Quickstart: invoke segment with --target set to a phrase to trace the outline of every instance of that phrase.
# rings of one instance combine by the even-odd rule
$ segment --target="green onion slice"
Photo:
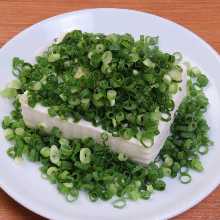
[[[182,74],[180,70],[176,68],[174,70],[173,68],[170,72],[169,70],[169,73],[168,73],[170,77],[171,77],[173,81],[177,82],[181,82],[182,80]]]
[[[97,44],[96,47],[96,51],[99,53],[103,52],[105,47],[104,46],[103,44]]]
[[[171,76],[169,74],[165,74],[163,78],[164,82],[168,84],[170,84],[172,80]]]
[[[150,68],[154,68],[155,67],[155,63],[153,63],[150,59],[146,58],[143,62],[144,65]]]
[[[25,132],[23,128],[16,128],[15,130],[15,134],[19,136],[25,135],[24,134]]]
[[[126,200],[124,199],[117,199],[119,200],[115,200],[113,203],[113,207],[116,208],[122,209],[123,208],[126,206]]]
[[[128,158],[125,154],[121,153],[119,153],[118,156],[119,161],[126,161]]]
[[[163,112],[165,113],[161,113],[161,120],[166,121],[170,121],[171,119],[171,115],[168,111],[167,113]]]
[[[199,151],[199,153],[203,155],[208,153],[209,150],[208,146],[201,146],[198,151]]]
[[[180,52],[177,52],[173,53],[174,58],[175,56],[175,60],[178,64],[182,59],[183,57],[181,53]]]
[[[88,148],[82,148],[80,151],[80,159],[81,163],[86,164],[90,163],[91,159],[91,150]]]
[[[58,165],[59,167],[60,161],[60,154],[59,150],[56,145],[52,145],[50,149],[50,161],[54,164]]]
[[[101,138],[103,142],[106,142],[108,139],[108,133],[104,132],[101,133]]]
[[[111,51],[107,51],[103,53],[105,54],[102,55],[102,60],[103,64],[107,65],[107,64],[111,63],[112,59],[112,52]]]
[[[48,58],[48,62],[52,62],[51,63],[58,61],[60,58],[61,57],[59,53],[53,53],[49,54]]]
[[[0,91],[0,95],[3,97],[7,98],[11,98],[11,99],[16,97],[17,95],[17,90],[14,88],[5,88],[4,90]]]
[[[185,184],[190,183],[192,179],[190,175],[191,174],[185,173],[181,173],[179,178],[181,182],[181,183]]]
[[[178,83],[173,82],[173,84],[172,82],[169,86],[169,90],[168,90],[170,94],[176,94],[178,91],[179,87]]]
[[[152,147],[154,143],[153,139],[142,137],[141,138],[141,142],[144,146],[144,147],[148,148]]]
[[[49,167],[47,171],[47,175],[50,176],[54,176],[52,175],[58,171],[58,169],[59,168],[55,167],[51,166],[53,167]]]
[[[12,129],[9,128],[4,130],[4,134],[7,140],[9,140],[13,139],[14,135],[14,133]]]
[[[46,158],[49,157],[50,157],[50,148],[48,147],[43,147],[40,152],[41,155]]]
[[[21,80],[16,80],[18,79],[14,80],[13,80],[9,83],[8,88],[20,89],[22,85],[20,81]]]

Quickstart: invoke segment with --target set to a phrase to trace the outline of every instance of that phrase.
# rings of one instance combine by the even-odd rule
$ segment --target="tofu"
[[[182,66],[183,70],[182,77],[182,81],[180,84],[181,90],[176,93],[173,98],[175,105],[174,109],[171,113],[171,120],[167,122],[161,120],[159,123],[159,134],[154,137],[154,144],[149,148],[145,148],[137,139],[133,138],[129,140],[126,140],[120,137],[113,137],[110,133],[108,138],[107,143],[110,147],[112,151],[119,153],[124,153],[130,159],[141,164],[146,165],[153,161],[159,153],[165,142],[170,133],[170,127],[174,119],[175,112],[176,112],[187,93],[187,77],[186,68]],[[49,133],[53,127],[58,127],[61,131],[64,137],[69,139],[74,138],[82,138],[91,137],[95,139],[98,143],[102,142],[101,138],[101,134],[105,131],[100,127],[94,127],[89,121],[81,120],[76,123],[72,119],[64,120],[60,119],[58,116],[54,117],[50,117],[48,114],[48,109],[42,105],[38,104],[33,108],[28,105],[27,98],[27,93],[23,93],[25,94],[20,95],[19,100],[21,104],[21,108],[24,121],[27,126],[33,128],[37,126],[41,123],[45,125],[45,131]]]

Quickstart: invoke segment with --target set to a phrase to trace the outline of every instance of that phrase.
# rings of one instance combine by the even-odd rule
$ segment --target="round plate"
[[[210,103],[207,115],[208,122],[211,128],[210,137],[215,143],[208,155],[202,158],[205,167],[205,171],[201,173],[192,173],[193,177],[193,181],[187,185],[182,184],[176,179],[167,179],[167,189],[163,192],[157,192],[147,201],[128,202],[127,207],[121,210],[113,208],[111,203],[100,201],[92,204],[88,199],[85,194],[81,193],[80,199],[73,203],[68,203],[63,196],[59,194],[55,186],[40,177],[39,164],[35,164],[24,160],[24,161],[18,164],[6,155],[6,150],[10,145],[3,136],[2,128],[0,128],[0,165],[1,169],[0,178],[0,186],[5,191],[13,198],[27,208],[41,215],[51,219],[60,219],[64,220],[69,219],[81,220],[85,219],[98,220],[149,219],[164,219],[172,217],[188,209],[200,201],[210,193],[220,182],[220,170],[215,168],[219,167],[220,143],[220,119],[219,115],[220,103],[220,77],[219,73],[220,67],[220,62],[219,55],[206,43],[197,36],[188,30],[168,20],[149,14],[135,11],[120,9],[92,9],[68,13],[54,17],[48,19],[32,26],[19,34],[7,43],[0,51],[0,88],[3,88],[13,77],[11,71],[11,61],[14,56],[20,57],[30,62],[34,62],[34,57],[51,43],[54,39],[63,33],[75,29],[80,29],[87,32],[122,33],[130,33],[137,38],[141,34],[159,36],[161,49],[169,52],[180,51],[187,59],[200,66],[211,80],[206,92],[209,98]],[[0,104],[1,108],[0,115],[0,120],[11,111],[11,105],[7,100],[0,98]]]

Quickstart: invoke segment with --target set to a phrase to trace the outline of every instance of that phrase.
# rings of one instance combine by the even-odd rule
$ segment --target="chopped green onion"
[[[39,129],[44,130],[47,128],[46,124],[42,122],[38,123],[36,127]]]
[[[14,138],[14,133],[12,129],[9,128],[4,130],[4,134],[7,140],[10,140]]]
[[[71,182],[66,182],[68,183],[63,183],[64,186],[68,188],[72,188],[73,187],[73,183]]]
[[[41,178],[43,179],[47,179],[47,175],[45,173],[41,173]]]
[[[179,178],[181,182],[181,183],[185,184],[190,183],[192,179],[190,175],[187,173],[181,173]]]
[[[91,159],[91,150],[88,148],[82,148],[80,151],[80,159],[81,163],[86,164],[90,163]]]
[[[70,195],[72,194],[68,194],[67,193],[66,198],[68,202],[72,202],[76,200],[77,200],[78,196]]]
[[[43,157],[48,158],[50,157],[50,148],[48,147],[43,147],[40,152],[40,153]]]
[[[161,119],[164,121],[170,121],[171,119],[171,114],[169,113],[161,113]]]
[[[198,83],[200,87],[206,87],[208,83],[208,79],[206,75],[203,74],[199,74],[197,78]]]
[[[4,90],[0,91],[0,95],[3,97],[8,98],[15,98],[17,95],[17,90],[14,88],[5,88]]]
[[[74,76],[75,79],[79,79],[83,76],[86,75],[86,70],[82,67],[78,67],[78,68]]]
[[[104,132],[102,133],[101,134],[101,138],[103,142],[106,142],[108,139],[108,133]]]
[[[59,139],[59,142],[61,146],[69,146],[69,140],[65,138],[64,139],[63,137]]]
[[[55,167],[51,166],[53,167],[49,167],[47,171],[47,175],[49,176],[53,176],[54,174],[55,173],[59,170],[57,169],[59,168]]]
[[[197,67],[190,67],[192,68],[188,69],[188,74],[193,77],[195,77],[201,74],[201,72],[199,68]]]
[[[112,122],[114,129],[117,125],[117,123],[115,118],[112,118]]]
[[[152,147],[154,143],[153,139],[145,138],[146,137],[141,137],[141,142],[144,146],[144,147],[148,148]]]
[[[169,73],[169,75],[172,79],[173,80],[176,82],[181,82],[182,80],[182,73],[177,69],[171,69],[173,70],[169,71],[168,75]]]
[[[150,59],[146,58],[143,62],[144,65],[150,68],[154,68],[155,67],[155,63],[153,63]]]
[[[183,58],[181,53],[180,52],[176,52],[174,53],[173,54],[174,58],[175,56],[175,60],[178,64],[182,59]]]
[[[83,109],[86,110],[89,108],[90,99],[88,98],[85,98],[81,99],[81,104]]]
[[[6,115],[3,119],[2,124],[3,129],[9,128],[14,121],[11,117],[7,116]]]
[[[90,201],[94,202],[98,200],[98,196],[95,192],[91,192],[90,191],[89,196]]]
[[[58,61],[60,58],[61,57],[59,53],[52,53],[48,55],[48,62],[52,63]]]
[[[203,167],[201,161],[197,160],[198,159],[193,159],[191,162],[191,167],[197,171],[201,172],[202,171],[205,169]]]
[[[121,153],[118,154],[118,159],[121,161],[126,161],[128,158],[125,154]]]
[[[154,189],[159,190],[157,191],[161,191],[165,190],[166,185],[165,182],[159,179],[160,180],[156,180],[153,184]]]
[[[126,202],[125,199],[117,199],[119,200],[115,200],[113,203],[113,207],[116,208],[121,209],[125,207],[126,206]]]
[[[165,74],[163,78],[164,82],[168,84],[170,84],[172,80],[171,76],[169,74]]]
[[[146,187],[147,191],[150,191],[148,192],[153,193],[154,189],[152,185],[151,184],[147,184]]]
[[[208,153],[209,149],[208,150],[208,146],[201,146],[198,151],[199,151],[199,153],[203,155]]]
[[[95,53],[92,51],[91,50],[88,54],[88,58],[91,59],[93,54]]]
[[[16,79],[17,80],[13,80],[9,83],[8,88],[12,88],[17,89],[17,90],[21,88],[22,85],[20,81]]]
[[[55,164],[59,166],[60,164],[60,154],[59,150],[56,145],[52,145],[50,149],[50,161],[54,164]]]
[[[119,123],[124,120],[125,117],[123,112],[118,112],[120,113],[117,113],[115,118],[118,123],[119,121]]]
[[[108,90],[107,93],[107,97],[110,102],[110,105],[113,106],[115,105],[115,101],[117,93],[115,90]]]
[[[133,61],[133,63],[138,61],[139,59],[139,55],[136,53],[131,53],[129,56],[132,63]]]
[[[126,128],[122,130],[122,137],[126,140],[130,140],[132,138],[133,134],[133,130],[130,128]]]
[[[7,149],[7,152],[8,156],[14,159],[16,157],[15,148],[13,147],[11,147]]]
[[[158,108],[155,112],[151,112],[150,115],[150,119],[153,121],[159,121],[161,119],[161,115],[159,111],[159,110]]]
[[[167,155],[166,154],[164,161],[164,166],[169,167],[171,167],[173,163],[173,159]]]
[[[97,44],[96,47],[96,51],[99,53],[103,52],[105,47],[104,46],[103,44]]]
[[[102,62],[106,65],[112,62],[112,52],[110,51],[105,51],[103,55],[102,56]]]
[[[24,134],[25,132],[23,128],[16,128],[15,130],[15,134],[19,136],[25,135]]]
[[[138,200],[140,198],[140,194],[138,190],[136,189],[134,190],[133,190],[129,192],[128,193],[128,198],[134,201]]]
[[[211,142],[208,137],[208,126],[204,114],[208,106],[208,100],[205,96],[204,89],[208,82],[207,77],[198,69],[192,68],[188,69],[188,93],[175,114],[174,121],[170,129],[171,133],[156,159],[145,167],[128,159],[126,154],[113,152],[106,142],[110,136],[128,139],[136,137],[146,148],[153,145],[154,137],[160,133],[159,120],[169,121],[175,105],[174,100],[174,94],[180,89],[183,71],[179,63],[182,54],[176,53],[172,55],[161,51],[158,46],[158,38],[140,36],[140,40],[136,40],[129,34],[115,34],[111,35],[84,33],[78,30],[74,30],[66,35],[63,40],[50,46],[46,52],[36,58],[36,64],[29,64],[18,58],[13,58],[13,73],[19,81],[14,81],[7,86],[13,92],[12,98],[27,91],[28,97],[28,103],[32,108],[38,103],[48,108],[48,114],[70,122],[86,120],[106,131],[97,142],[91,138],[79,139],[75,138],[69,139],[62,137],[62,132],[57,128],[52,128],[50,134],[44,124],[39,124],[33,128],[27,127],[22,117],[21,106],[17,97],[13,101],[14,108],[9,117],[4,118],[2,124],[7,138],[14,141],[13,146],[7,150],[8,155],[17,161],[25,155],[29,160],[42,163],[41,170],[42,176],[57,185],[58,190],[70,201],[77,199],[80,189],[88,192],[91,201],[108,200],[116,196],[120,201],[119,208],[124,206],[127,199],[137,200],[141,198],[148,199],[155,190],[165,190],[165,184],[162,179],[165,175],[173,178],[177,176],[185,183],[192,181],[188,173],[189,169],[202,171],[203,167],[200,161],[200,154],[207,153]]]
[[[35,91],[36,91],[40,90],[42,86],[41,82],[37,82],[33,85],[32,89]]]
[[[169,93],[174,94],[176,94],[178,91],[178,87],[179,89],[178,83],[171,83],[169,86]]]
[[[133,71],[133,75],[138,75],[139,73],[139,71],[135,69]]]
[[[151,194],[150,192],[143,190],[140,191],[141,198],[146,200],[150,198]]]
[[[163,167],[163,172],[164,176],[171,176],[171,169],[166,167]]]

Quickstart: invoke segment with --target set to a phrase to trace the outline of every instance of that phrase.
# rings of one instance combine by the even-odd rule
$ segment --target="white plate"
[[[160,44],[162,49],[166,51],[180,51],[190,60],[197,64],[203,69],[210,79],[210,83],[206,92],[210,100],[210,104],[207,116],[209,124],[211,128],[210,137],[215,143],[208,155],[202,158],[205,168],[203,173],[193,173],[193,180],[191,184],[186,185],[180,184],[178,180],[167,180],[167,191],[155,193],[149,201],[129,202],[126,208],[122,210],[114,209],[109,202],[103,202],[91,203],[82,192],[79,200],[73,203],[66,202],[62,195],[58,193],[54,185],[41,178],[38,169],[38,165],[27,161],[17,164],[7,156],[5,152],[9,144],[3,136],[2,128],[0,128],[0,184],[1,188],[22,205],[41,215],[49,218],[63,220],[70,219],[81,220],[85,219],[96,220],[111,220],[136,219],[140,220],[149,219],[163,219],[172,217],[188,209],[200,201],[210,193],[220,182],[219,160],[220,150],[220,139],[219,135],[220,127],[220,119],[219,115],[220,103],[220,77],[219,73],[220,67],[220,62],[219,55],[206,43],[197,36],[188,30],[174,23],[154,15],[135,11],[118,9],[93,9],[68,13],[51,18],[32,26],[19,34],[7,43],[0,51],[0,88],[3,88],[13,77],[11,73],[11,61],[14,56],[21,57],[28,61],[34,61],[34,57],[41,51],[51,43],[53,39],[62,33],[75,29],[79,29],[89,32],[100,32],[109,33],[113,32],[122,33],[128,32],[135,36],[142,34],[155,35],[160,36]],[[3,116],[9,114],[11,107],[9,102],[0,98],[0,120],[2,120]]]

